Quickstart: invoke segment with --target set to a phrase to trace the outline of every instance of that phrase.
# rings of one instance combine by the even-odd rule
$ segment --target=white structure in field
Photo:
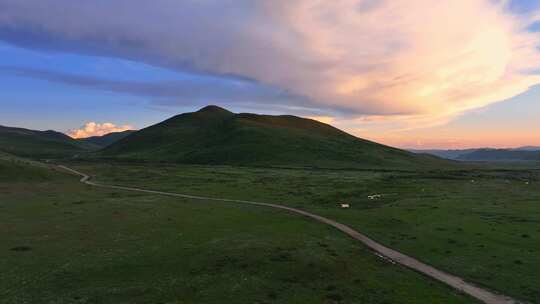
[[[350,208],[350,204],[346,203],[341,203],[341,208]]]

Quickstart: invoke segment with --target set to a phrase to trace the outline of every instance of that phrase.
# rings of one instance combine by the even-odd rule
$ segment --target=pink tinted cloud
[[[288,4],[284,11],[286,20],[303,41],[306,57],[318,63],[327,62],[326,66],[319,65],[301,81],[296,83],[296,89],[324,102],[378,113],[379,117],[403,122],[408,127],[430,126],[439,123],[444,123],[455,116],[517,95],[540,82],[540,77],[529,72],[540,67],[540,58],[537,47],[540,43],[539,35],[525,30],[532,18],[512,16],[504,6],[489,0],[454,0],[450,1],[410,0],[380,1],[361,10],[360,4],[374,1],[344,0],[340,1],[304,0]],[[387,115],[391,113],[402,115]]]
[[[100,136],[108,134],[114,132],[120,132],[135,129],[129,125],[118,126],[112,123],[107,122],[105,123],[87,122],[85,125],[78,129],[69,130],[67,134],[73,138],[83,138],[95,136]]]

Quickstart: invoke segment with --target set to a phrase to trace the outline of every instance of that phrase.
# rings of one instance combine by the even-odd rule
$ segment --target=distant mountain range
[[[336,168],[431,168],[451,165],[453,163],[428,155],[421,155],[358,138],[331,126],[314,120],[287,115],[275,116],[244,113],[237,114],[216,106],[209,106],[195,112],[180,114],[162,122],[141,130],[110,134],[103,136],[75,140],[61,133],[53,131],[40,131],[3,127],[4,132],[0,132],[0,150],[17,155],[39,158],[57,158],[76,157],[86,159],[106,159],[126,161],[173,162],[189,164],[202,164]]]
[[[448,159],[468,161],[540,161],[540,147],[532,146],[519,147],[521,148],[505,149],[482,148],[476,149],[450,150],[410,150],[415,153],[429,154]]]
[[[511,149],[509,150],[520,151],[540,151],[540,147],[538,146],[525,146],[524,147],[514,148],[516,149]]]
[[[119,160],[173,162],[192,164],[209,164],[293,166],[382,168],[401,168],[441,166],[451,164],[428,155],[437,156],[444,159],[468,161],[540,161],[540,147],[528,146],[511,149],[418,150],[404,151],[355,137],[331,126],[314,120],[287,115],[275,116],[244,113],[236,114],[216,106],[208,106],[196,112],[180,114],[160,123],[138,131],[126,131],[80,139],[74,139],[62,133],[50,130],[42,131],[0,126],[0,151],[23,157],[40,158],[67,158],[71,157],[115,159]]]
[[[483,149],[465,154],[458,157],[458,160],[475,161],[540,161],[540,151],[528,150],[518,150],[496,149]]]

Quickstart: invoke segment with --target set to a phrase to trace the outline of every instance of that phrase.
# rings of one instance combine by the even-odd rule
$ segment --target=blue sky
[[[144,2],[117,1],[113,3],[102,0],[91,2],[59,0],[29,1],[0,0],[0,124],[35,129],[53,129],[65,132],[78,128],[88,122],[110,123],[142,128],[182,112],[192,111],[209,104],[217,104],[238,112],[299,115],[327,121],[356,135],[396,146],[411,148],[540,145],[540,138],[534,130],[540,129],[537,117],[540,112],[540,89],[534,73],[540,70],[540,61],[533,47],[539,37],[533,17],[540,7],[539,1],[525,0],[511,1],[503,6],[492,0],[450,1],[430,11],[433,31],[424,30],[424,25],[413,21],[426,14],[425,0],[393,2],[402,10],[395,11],[384,0],[377,5],[365,5],[355,15],[327,2],[306,12],[304,5],[310,0],[299,1],[297,7],[283,1],[269,2],[231,1],[187,1],[181,4],[165,0],[158,0],[151,6]],[[392,17],[398,21],[378,24],[363,24],[362,19]],[[449,29],[444,24],[464,24],[463,28]],[[454,53],[448,51],[447,45],[457,45]],[[366,0],[347,1],[361,5]]]
[[[66,76],[66,81],[81,76],[102,81],[133,83],[134,88],[137,84],[170,83],[174,86],[178,82],[187,81],[196,85],[209,85],[208,90],[215,90],[215,86],[235,85],[239,80],[194,73],[185,73],[153,66],[138,62],[109,57],[86,56],[61,52],[43,51],[22,48],[5,43],[0,43],[0,80],[2,87],[0,98],[5,102],[1,116],[1,124],[41,129],[51,128],[63,131],[76,127],[87,121],[113,121],[119,124],[130,124],[139,128],[155,123],[180,112],[191,111],[212,102],[212,92],[208,93],[209,97],[201,96],[176,104],[169,100],[183,97],[174,93],[169,97],[162,97],[129,92],[129,88],[117,91],[104,85],[88,85],[52,80],[46,75],[35,75],[29,72],[46,72]],[[216,97],[222,92],[215,92]],[[168,106],[171,102],[175,106]]]

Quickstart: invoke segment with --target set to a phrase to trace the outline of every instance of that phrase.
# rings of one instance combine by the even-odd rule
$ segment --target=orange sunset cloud
[[[114,132],[120,132],[134,129],[131,125],[118,126],[112,123],[104,123],[88,122],[83,126],[79,129],[69,130],[68,135],[76,139],[80,138],[84,138],[94,136],[100,136],[108,134]]]

